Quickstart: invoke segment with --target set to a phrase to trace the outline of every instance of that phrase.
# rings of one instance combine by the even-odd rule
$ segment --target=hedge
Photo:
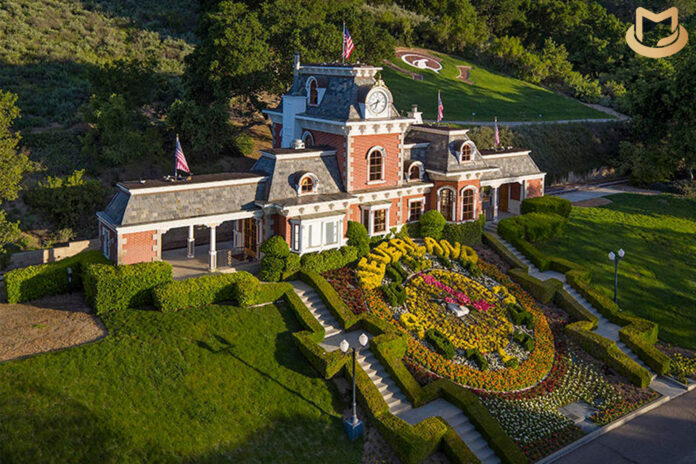
[[[511,242],[515,238],[520,238],[532,242],[545,241],[550,240],[562,234],[565,228],[567,222],[566,218],[557,214],[549,213],[531,213],[504,219],[499,222],[498,228],[498,232],[502,237]]]
[[[358,248],[351,246],[345,246],[339,249],[333,249],[320,252],[303,254],[301,258],[301,268],[320,273],[340,268],[358,259]]]
[[[109,262],[98,250],[92,250],[83,252],[71,257],[52,263],[30,266],[9,271],[4,276],[4,290],[6,298],[9,303],[19,303],[36,299],[43,297],[67,293],[69,289],[67,268],[70,267],[72,271],[73,289],[80,292],[83,288],[82,277],[85,267],[91,264],[101,263],[105,264]]]
[[[462,440],[454,429],[448,424],[446,424],[447,429],[442,439],[442,451],[454,462],[464,464],[480,464],[481,462]]]
[[[348,221],[346,234],[347,240],[347,244],[356,248],[359,257],[362,257],[369,253],[370,249],[370,238],[364,225],[358,222],[352,221]]]
[[[344,366],[348,362],[348,357],[339,350],[328,352],[321,347],[314,339],[316,335],[309,331],[302,331],[293,333],[294,338],[297,346],[310,363],[320,374],[324,379],[329,379],[336,375]]]
[[[484,231],[482,235],[484,243],[488,245],[512,267],[520,268],[527,272],[529,268],[524,262],[515,256],[505,245],[500,242],[496,236],[486,231]]]
[[[522,253],[528,260],[542,272],[546,271],[550,268],[551,262],[550,258],[540,251],[531,243],[521,238],[513,238],[510,243]]]
[[[454,358],[455,352],[455,348],[451,341],[447,337],[447,336],[438,329],[434,328],[426,331],[425,336],[425,340],[433,346],[434,350],[445,358],[450,360]]]
[[[562,287],[562,283],[556,279],[551,279],[544,281],[542,281],[528,274],[524,271],[520,269],[510,269],[509,274],[513,281],[517,282],[526,290],[542,303],[547,304],[551,302],[557,290]]]
[[[328,308],[340,323],[342,328],[347,330],[359,321],[360,317],[352,312],[352,310],[348,307],[335,290],[321,275],[315,272],[307,270],[300,270],[297,275],[300,280],[314,288]]]
[[[451,243],[458,243],[470,246],[481,244],[481,237],[485,224],[485,215],[480,215],[478,219],[472,222],[468,222],[456,224],[452,223],[446,223],[442,232],[442,238]]]
[[[558,289],[553,299],[553,301],[567,313],[576,321],[587,321],[591,323],[591,331],[598,327],[598,318],[587,309],[567,292],[565,289],[562,288]]]
[[[525,214],[534,212],[545,213],[553,213],[566,218],[569,216],[573,206],[569,200],[551,196],[543,196],[523,200],[521,207],[521,214]]]
[[[166,262],[159,261],[155,262],[116,266],[102,264],[89,264],[83,274],[83,283],[87,302],[95,311],[99,315],[128,308],[144,306],[153,304],[153,289],[158,286],[172,281],[172,265]]]
[[[419,218],[419,232],[421,237],[430,237],[436,240],[440,240],[442,237],[443,230],[447,222],[442,214],[436,210],[428,210]]]

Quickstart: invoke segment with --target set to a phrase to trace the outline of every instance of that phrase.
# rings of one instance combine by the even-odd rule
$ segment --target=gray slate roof
[[[523,155],[514,155],[507,157],[503,157],[487,160],[487,162],[490,166],[494,166],[498,168],[497,172],[484,173],[481,180],[486,180],[503,177],[503,178],[523,176],[533,174],[541,174],[541,171],[528,153]]]

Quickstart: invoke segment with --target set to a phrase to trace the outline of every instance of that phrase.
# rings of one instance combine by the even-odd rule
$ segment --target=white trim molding
[[[372,184],[383,183],[385,182],[385,178],[387,155],[386,151],[383,147],[379,146],[374,146],[369,148],[365,156],[367,178],[366,176],[366,182],[368,185]],[[379,152],[381,160],[381,170],[379,179],[371,179],[371,161],[372,155],[377,152]]]
[[[426,199],[424,195],[423,197],[413,198],[409,198],[407,201],[407,205],[406,218],[404,222],[404,223],[408,223],[415,222],[417,221],[411,221],[410,215],[411,205],[412,203],[417,202],[421,202],[421,216],[424,214],[425,210]]]
[[[132,225],[114,225],[106,215],[101,211],[97,213],[98,220],[117,232],[117,235],[154,230],[159,230],[165,232],[170,229],[182,227],[201,225],[218,224],[228,221],[250,218],[261,218],[264,213],[260,210],[254,211],[243,211],[213,215],[154,222]]]
[[[233,179],[217,181],[190,183],[173,183],[170,185],[156,187],[152,187],[129,189],[121,183],[117,183],[117,187],[124,192],[134,196],[147,194],[180,191],[204,189],[214,188],[265,182],[269,177],[260,175],[241,179]]]
[[[457,192],[455,188],[451,186],[441,186],[437,191],[437,211],[444,215],[441,210],[441,195],[444,190],[448,190],[452,192],[453,197],[452,200],[452,204],[451,209],[452,207],[451,215],[452,219],[448,222],[457,222]]]
[[[424,176],[425,171],[423,163],[420,161],[417,160],[413,161],[409,167],[407,173],[406,171],[405,179],[407,182],[422,181]],[[419,175],[418,179],[411,179],[411,170],[416,166],[419,170]]]
[[[459,197],[461,198],[460,213],[461,211],[460,221],[464,222],[475,221],[478,217],[477,210],[479,198],[479,189],[474,185],[469,185],[462,188],[459,193]],[[473,212],[473,218],[469,219],[464,219],[463,211],[464,203],[463,201],[464,197],[464,192],[468,190],[473,190],[473,206],[472,204]]]
[[[307,172],[298,179],[296,187],[296,191],[299,196],[319,193],[319,179],[313,172]],[[302,184],[303,180],[308,177],[310,177],[312,181],[312,189],[308,192],[301,192]]]

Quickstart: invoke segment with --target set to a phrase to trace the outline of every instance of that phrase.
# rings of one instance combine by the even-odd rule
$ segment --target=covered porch
[[[194,250],[193,257],[189,257],[188,248],[182,248],[167,250],[162,252],[162,259],[172,265],[174,280],[180,280],[210,274],[211,272],[224,273],[228,273],[242,271],[257,273],[260,269],[260,265],[258,257],[246,257],[238,254],[239,250],[235,247],[233,242],[227,241],[217,243],[216,255],[217,261],[217,265],[214,271],[211,271],[210,264],[209,245],[200,245],[194,246]]]
[[[504,218],[520,214],[521,203],[526,197],[526,179],[500,179],[500,180],[484,182],[481,183],[481,195],[482,211],[485,216],[487,222],[491,221],[496,222]]]

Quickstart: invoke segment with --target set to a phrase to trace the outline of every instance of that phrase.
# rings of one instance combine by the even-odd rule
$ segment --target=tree
[[[16,199],[21,187],[21,182],[25,174],[32,170],[33,166],[25,152],[17,149],[20,139],[19,134],[12,131],[13,122],[20,116],[20,111],[16,104],[17,96],[11,93],[0,90],[0,167],[0,206],[4,201]],[[4,211],[0,210],[0,258],[6,253],[8,245],[17,241],[20,237],[19,222],[9,222]]]

